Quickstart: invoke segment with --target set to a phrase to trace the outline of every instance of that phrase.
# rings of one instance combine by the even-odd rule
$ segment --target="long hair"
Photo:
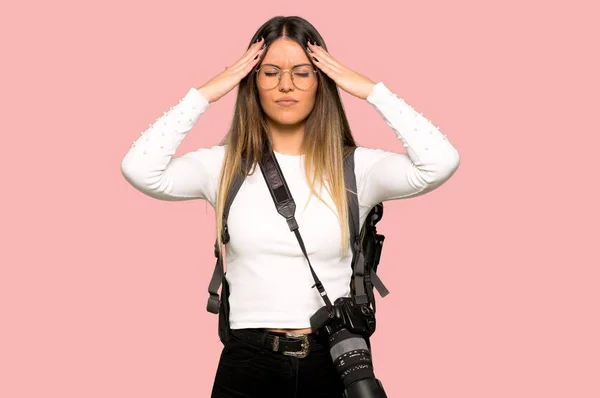
[[[317,74],[318,83],[314,108],[305,121],[305,133],[301,147],[305,155],[305,174],[312,193],[330,208],[315,190],[315,184],[325,185],[336,207],[341,230],[342,239],[341,256],[347,252],[349,241],[349,216],[347,208],[346,188],[344,180],[343,157],[356,147],[335,81],[319,70]],[[273,147],[260,103],[254,70],[240,81],[231,125],[227,134],[219,144],[226,145],[217,194],[216,219],[217,248],[220,252],[222,244],[223,217],[225,202],[235,173],[243,173],[247,176],[252,174],[261,160],[264,144]],[[324,40],[314,27],[306,20],[297,16],[284,17],[276,16],[264,23],[256,32],[249,43],[248,48],[260,37],[264,37],[267,48],[276,39],[284,37],[294,40],[307,52],[305,43],[310,40],[327,50]],[[247,161],[246,168],[242,168],[242,158]]]

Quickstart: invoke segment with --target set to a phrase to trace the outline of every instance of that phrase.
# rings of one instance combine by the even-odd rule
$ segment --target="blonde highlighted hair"
[[[305,121],[305,133],[301,150],[305,155],[305,174],[313,195],[323,200],[314,187],[318,185],[326,187],[336,207],[341,230],[342,240],[341,257],[347,252],[349,243],[349,218],[344,178],[343,157],[356,147],[341,101],[336,83],[324,73],[317,73],[318,83],[314,108]],[[270,137],[260,104],[255,79],[255,73],[250,72],[239,84],[232,123],[227,134],[219,145],[226,145],[217,194],[216,219],[216,230],[218,251],[222,246],[223,216],[226,198],[236,173],[248,175],[261,170],[257,167],[262,157],[263,146],[267,144],[272,148]],[[310,40],[328,50],[321,36],[311,24],[302,17],[274,17],[261,26],[250,41],[248,48],[260,37],[264,37],[267,48],[274,39],[286,37],[299,43],[306,52],[304,43]],[[247,159],[250,166],[246,170],[242,168],[242,158]]]

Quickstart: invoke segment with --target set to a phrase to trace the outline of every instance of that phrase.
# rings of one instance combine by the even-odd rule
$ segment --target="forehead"
[[[278,38],[271,43],[261,63],[262,64],[270,64],[278,66],[282,68],[288,68],[302,64],[311,64],[311,63],[302,47],[296,42],[288,38]]]

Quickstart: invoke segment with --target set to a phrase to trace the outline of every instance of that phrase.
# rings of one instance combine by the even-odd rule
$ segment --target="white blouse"
[[[260,170],[246,178],[231,206],[228,223],[231,240],[226,246],[226,277],[230,287],[230,328],[309,328],[310,318],[324,303],[316,288],[310,288],[314,283],[309,267],[295,236],[276,209]],[[382,82],[378,82],[366,100],[379,112],[408,152],[400,153],[358,146],[355,153],[355,165],[361,224],[372,207],[379,202],[421,195],[434,189],[449,179],[459,166],[459,154],[447,138],[426,118],[388,89]],[[191,88],[186,95],[159,118],[136,140],[123,159],[121,165],[122,174],[131,185],[146,195],[163,200],[206,199],[215,209],[218,180],[225,148],[217,145],[198,149],[173,158],[178,146],[200,117],[209,107],[209,103],[196,88]],[[296,204],[296,219],[310,260],[332,303],[339,297],[349,297],[352,253],[350,247],[345,256],[340,257],[341,236],[337,214],[311,194],[303,170],[304,155],[287,155],[274,152]],[[324,188],[319,193],[332,209],[336,207]]]

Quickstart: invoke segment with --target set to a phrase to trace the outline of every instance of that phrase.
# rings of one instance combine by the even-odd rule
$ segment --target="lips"
[[[276,103],[282,106],[292,106],[298,103],[298,101],[292,100],[280,100],[276,101]]]
[[[297,102],[297,101],[294,97],[290,96],[284,96],[277,99],[276,102],[285,101],[292,101]]]

